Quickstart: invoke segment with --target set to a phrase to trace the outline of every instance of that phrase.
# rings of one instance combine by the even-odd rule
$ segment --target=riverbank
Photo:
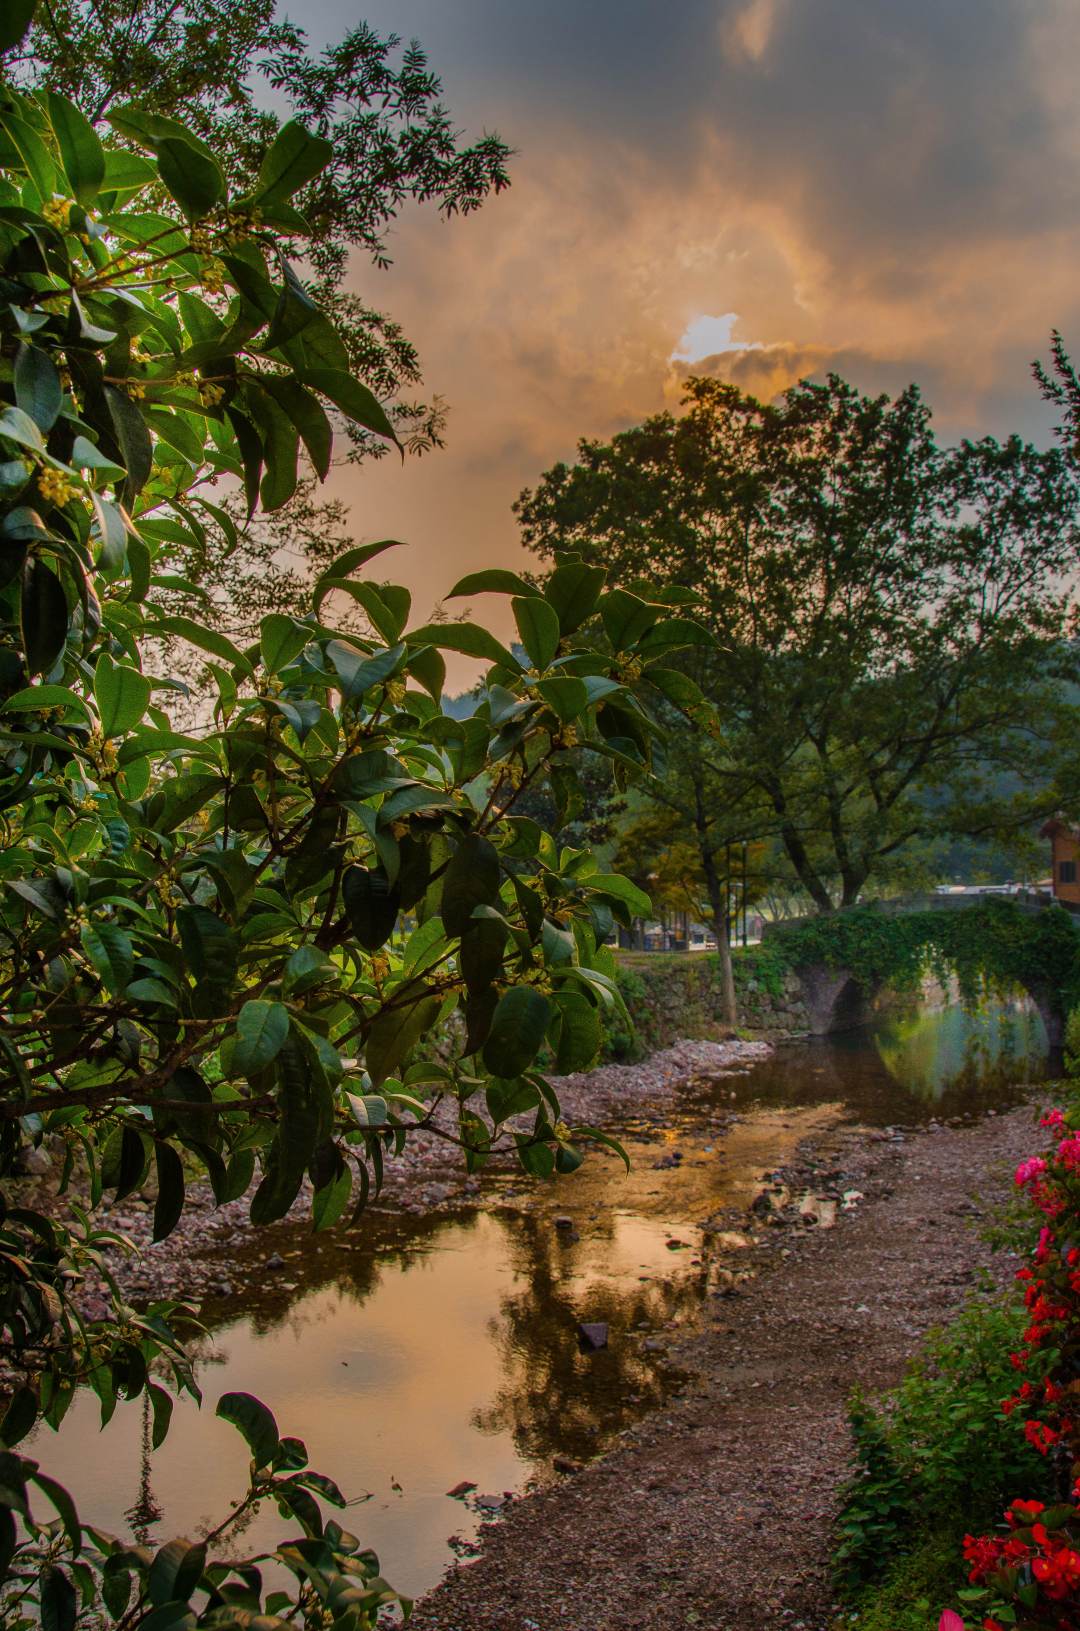
[[[115,1229],[133,1243],[135,1255],[118,1249],[108,1252],[109,1266],[127,1296],[139,1301],[170,1297],[194,1301],[232,1297],[237,1287],[230,1253],[249,1258],[258,1233],[248,1221],[248,1197],[217,1206],[207,1182],[190,1183],[181,1221],[164,1242],[152,1243],[153,1188],[133,1194],[117,1205],[106,1198],[94,1216],[98,1227]],[[769,1042],[732,1038],[722,1041],[682,1040],[634,1064],[607,1064],[592,1071],[552,1078],[567,1123],[611,1127],[633,1116],[663,1126],[680,1092],[695,1082],[742,1074],[773,1052]],[[441,1105],[434,1129],[412,1133],[401,1156],[386,1159],[383,1189],[371,1206],[422,1215],[476,1200],[482,1188],[479,1179],[466,1173],[460,1150],[439,1133],[453,1129],[457,1101]],[[108,1308],[104,1284],[89,1274],[81,1287],[80,1303],[89,1317],[102,1317]],[[23,1180],[33,1205],[47,1204],[49,1175]],[[311,1188],[306,1182],[288,1218],[296,1222],[310,1216]],[[509,1149],[494,1153],[488,1171],[517,1167]],[[270,1249],[266,1266],[273,1271],[281,1266]]]
[[[875,1393],[895,1382],[928,1328],[949,1318],[983,1267],[1005,1282],[1016,1265],[1007,1255],[992,1256],[976,1227],[986,1210],[1007,1196],[1013,1166],[1030,1151],[1033,1110],[1025,1107],[969,1125],[890,1134],[840,1127],[801,1155],[798,1169],[783,1175],[790,1190],[813,1186],[824,1174],[861,1190],[860,1202],[827,1230],[790,1227],[763,1228],[755,1278],[722,1288],[706,1327],[679,1352],[700,1378],[690,1395],[630,1430],[619,1448],[556,1485],[511,1506],[503,1520],[484,1529],[484,1553],[422,1601],[411,1624],[419,1631],[665,1631],[684,1626],[710,1631],[826,1631],[835,1616],[829,1579],[830,1534],[837,1493],[850,1467],[846,1407],[854,1385]]]

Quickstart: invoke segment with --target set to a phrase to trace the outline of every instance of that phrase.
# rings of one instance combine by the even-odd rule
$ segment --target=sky
[[[318,41],[363,19],[425,45],[455,120],[468,137],[493,128],[516,149],[510,190],[462,221],[410,207],[391,234],[388,272],[357,262],[350,277],[368,301],[398,318],[421,352],[427,389],[449,403],[448,448],[402,467],[396,459],[334,477],[360,539],[394,536],[411,544],[393,558],[422,618],[463,572],[524,561],[510,504],[583,437],[607,437],[664,406],[676,408],[687,371],[716,372],[768,397],[800,377],[836,370],[865,390],[897,390],[913,378],[923,386],[942,439],[1019,431],[1045,442],[1052,428],[1028,371],[1057,326],[1080,355],[1080,101],[1075,94],[1080,8],[1071,0],[530,0],[310,0],[299,20]],[[474,608],[502,633],[499,605],[488,599]]]

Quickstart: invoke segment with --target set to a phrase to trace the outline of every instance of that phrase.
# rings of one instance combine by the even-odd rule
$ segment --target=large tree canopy
[[[87,114],[108,147],[130,147],[135,139],[121,112],[134,105],[159,116],[177,118],[211,147],[235,196],[250,193],[275,133],[292,116],[330,144],[325,169],[302,177],[286,211],[274,217],[279,243],[313,298],[334,320],[351,369],[385,404],[404,447],[421,453],[441,444],[446,405],[417,397],[422,368],[416,349],[370,289],[387,263],[387,232],[403,205],[428,203],[447,215],[470,213],[508,184],[506,145],[493,133],[465,143],[441,100],[441,86],[421,47],[360,23],[320,51],[311,50],[303,32],[266,0],[50,0],[35,10],[33,28],[7,59],[6,69],[19,84],[63,93]],[[289,605],[301,611],[313,577],[349,542],[342,505],[318,499],[313,477],[303,477],[285,512],[241,521],[237,538],[226,538],[211,524],[199,549],[184,541],[177,545],[179,575],[197,578],[204,592],[216,593],[218,617],[235,634],[250,633],[262,614]],[[335,456],[354,460],[379,456],[387,446],[364,426],[342,421]],[[194,613],[195,604],[174,592],[171,609]],[[167,213],[176,207],[165,193],[156,202]]]
[[[894,399],[866,396],[834,376],[823,384],[802,382],[769,406],[714,378],[691,380],[683,414],[662,413],[606,442],[582,441],[575,466],[557,465],[515,505],[526,543],[547,559],[568,548],[606,566],[611,583],[673,583],[693,592],[719,646],[687,668],[721,712],[722,734],[699,732],[694,751],[707,768],[711,796],[739,814],[743,830],[776,835],[818,911],[851,903],[908,839],[935,831],[986,831],[1035,811],[1031,789],[1061,725],[1061,673],[1068,667],[1069,579],[1078,562],[1077,481],[1065,452],[1039,450],[1016,437],[936,445],[927,408],[913,386]],[[1030,792],[1002,794],[1020,770]]]

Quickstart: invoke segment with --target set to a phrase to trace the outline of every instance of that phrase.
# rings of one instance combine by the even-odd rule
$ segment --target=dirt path
[[[753,1282],[714,1301],[710,1326],[688,1349],[703,1375],[695,1393],[628,1433],[624,1446],[556,1486],[514,1505],[503,1522],[485,1527],[485,1553],[476,1563],[458,1568],[418,1608],[410,1626],[419,1631],[700,1631],[823,1631],[832,1618],[827,1555],[835,1492],[847,1468],[846,1402],[856,1382],[873,1391],[895,1382],[924,1331],[954,1310],[980,1266],[991,1262],[1004,1280],[1015,1266],[1006,1258],[993,1259],[974,1226],[983,1208],[1006,1195],[1013,1166],[1038,1140],[1031,1107],[969,1126],[938,1128],[896,1139],[840,1132],[820,1154],[856,1174],[866,1199],[827,1233],[770,1230],[769,1266]]]

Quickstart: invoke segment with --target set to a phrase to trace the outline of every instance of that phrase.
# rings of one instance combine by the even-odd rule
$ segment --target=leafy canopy
[[[546,558],[568,548],[605,565],[613,584],[649,580],[690,590],[717,643],[680,667],[720,710],[722,732],[697,731],[686,752],[699,760],[709,799],[744,836],[776,837],[817,909],[846,904],[916,835],[1007,829],[1031,818],[1046,802],[1048,748],[1063,722],[1061,674],[1069,672],[1070,580],[1080,558],[1075,471],[1061,450],[1040,451],[1016,437],[939,448],[915,387],[894,399],[867,397],[833,375],[824,385],[802,381],[769,406],[711,377],[689,382],[683,415],[661,414],[605,443],[582,441],[575,466],[557,465],[516,506],[525,542]]]
[[[211,1542],[254,1501],[270,1496],[301,1531],[273,1554],[297,1578],[293,1594],[265,1590],[254,1560],[217,1563],[201,1544],[134,1548],[81,1524],[66,1493],[15,1448],[39,1419],[58,1428],[78,1386],[93,1386],[106,1422],[120,1402],[148,1396],[161,1438],[176,1388],[198,1391],[183,1344],[191,1319],[173,1303],[132,1310],[113,1281],[110,1318],[85,1318],[77,1285],[116,1238],[94,1225],[97,1202],[153,1183],[155,1237],[175,1230],[193,1177],[207,1178],[218,1201],[248,1194],[255,1223],[282,1217],[309,1183],[315,1229],[354,1219],[415,1127],[433,1127],[478,1168],[502,1142],[531,1175],[573,1170],[602,1132],[567,1125],[543,1066],[587,1067],[599,1048],[602,1011],[618,1003],[607,936],[649,905],[636,887],[514,812],[519,794],[545,785],[563,815],[574,805],[583,744],[622,780],[649,767],[657,730],[639,694],[662,691],[672,648],[703,633],[653,599],[608,592],[596,567],[567,560],[540,589],[499,571],[465,580],[460,593],[510,592],[525,655],[519,659],[476,622],[411,627],[407,591],[363,576],[392,541],[351,547],[320,577],[306,615],[267,614],[255,642],[236,646],[212,621],[163,613],[153,596],[173,581],[174,548],[231,523],[222,497],[238,490],[249,513],[286,505],[303,459],[326,472],[338,413],[388,439],[393,426],[352,371],[341,337],[281,247],[305,228],[293,199],[330,161],[329,143],[297,122],[283,124],[242,192],[198,133],[164,113],[129,107],[112,113],[131,147],[111,148],[64,94],[0,90],[0,988],[0,1298],[5,1364],[20,1380],[0,1429],[0,1593],[6,1625],[98,1623],[239,1626],[258,1614],[362,1631],[392,1597],[371,1554],[320,1511],[341,1499],[257,1400],[228,1394],[219,1408],[252,1449],[249,1490]],[[154,667],[162,635],[198,652],[215,700],[196,729],[177,731],[167,708],[177,682]],[[60,1200],[44,1209],[12,1205],[10,1185],[31,1145],[58,1150]],[[475,715],[460,721],[442,710],[445,649],[478,656],[487,666]],[[343,632],[329,610],[345,597],[362,605],[371,635]],[[55,1521],[30,1509],[31,1486],[56,1509]]]

